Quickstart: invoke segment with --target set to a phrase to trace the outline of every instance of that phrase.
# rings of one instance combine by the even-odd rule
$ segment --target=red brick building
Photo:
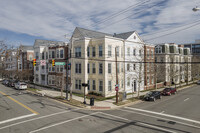
[[[154,78],[155,73],[153,72],[155,72],[154,67],[155,63],[154,65],[155,59],[155,47],[152,45],[145,45],[144,48],[144,88],[145,90],[150,89],[156,88],[155,87],[155,76]]]

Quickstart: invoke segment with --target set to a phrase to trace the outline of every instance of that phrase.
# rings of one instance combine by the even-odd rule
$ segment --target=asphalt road
[[[47,98],[28,94],[24,91],[20,92],[14,89],[4,86],[0,84],[0,133],[28,133],[26,132],[35,133],[83,133],[90,133],[103,132],[108,133],[115,132],[148,133],[200,133],[200,108],[199,104],[200,100],[200,86],[194,86],[184,90],[180,91],[178,94],[170,96],[163,96],[162,100],[158,100],[155,102],[143,102],[131,106],[118,109],[115,110],[99,111],[84,110],[69,106]]]

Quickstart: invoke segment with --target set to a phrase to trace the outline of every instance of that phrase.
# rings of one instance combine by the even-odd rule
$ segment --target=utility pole
[[[116,93],[116,105],[118,102],[118,89],[119,91],[118,82],[118,77],[117,64],[117,46],[115,49],[115,56],[116,70],[116,89],[115,87]]]
[[[68,46],[66,50],[67,52],[67,56],[66,69],[66,100],[68,100],[68,92],[69,88],[68,87],[69,82],[68,79],[69,81],[68,76],[69,71],[68,73],[69,68],[68,67],[69,61],[69,57],[68,50],[69,52],[68,48]]]

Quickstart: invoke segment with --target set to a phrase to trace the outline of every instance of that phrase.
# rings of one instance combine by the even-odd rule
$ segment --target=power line
[[[91,26],[93,27],[97,25],[105,22],[111,19],[112,18],[116,17],[127,12],[133,8],[137,7],[141,5],[150,1],[152,0],[147,0],[149,1],[140,2],[130,6],[127,8],[113,14],[109,16],[104,19],[101,20],[97,22],[93,25]]]
[[[104,29],[110,26],[112,26],[112,25],[122,21],[129,18],[133,16],[133,14],[130,15],[122,19],[118,20],[114,22],[109,25],[102,28],[100,29]],[[161,2],[160,2],[154,5],[147,8],[144,9],[147,10],[160,4],[164,2],[163,1]],[[144,10],[140,11],[135,13],[136,14],[143,12]]]
[[[164,30],[155,32],[153,33],[148,33],[140,36],[144,37],[147,36],[154,34],[156,34],[168,31],[173,30],[174,30],[174,29],[172,26],[173,29]],[[192,24],[199,22],[200,22],[200,18],[199,20],[189,23],[185,24],[186,25],[181,25],[177,27],[174,28],[177,29],[178,28],[179,28]]]
[[[200,24],[200,23],[196,23],[198,24],[195,24],[191,26],[181,29],[178,30],[173,32],[169,33],[159,36],[145,40],[148,41],[153,40],[158,38],[166,36],[171,35],[178,32],[191,28]]]

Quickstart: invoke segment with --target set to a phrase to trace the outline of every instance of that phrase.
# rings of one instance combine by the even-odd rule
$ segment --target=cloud
[[[150,35],[147,39],[156,36],[152,34],[156,30],[164,30],[172,28],[175,28],[179,25],[181,25],[200,19],[200,13],[194,13],[191,9],[196,6],[195,4],[195,0],[186,1],[176,0],[178,1],[170,0],[163,0],[162,2],[159,0],[151,0],[144,4],[137,7],[134,7],[130,10],[116,17],[108,19],[108,21],[101,23],[96,23],[119,11],[125,9],[130,6],[142,2],[139,0],[80,0],[53,0],[55,1],[47,0],[21,0],[19,1],[7,0],[5,1],[1,1],[0,8],[0,29],[8,30],[13,32],[26,34],[32,36],[40,36],[47,39],[58,40],[64,41],[64,35],[66,34],[70,36],[75,28],[76,26],[100,31],[113,34],[114,33],[118,33],[135,30],[142,34],[143,33],[149,33]],[[177,43],[188,42],[194,41],[194,39],[198,39],[199,33],[195,27],[187,30],[173,35],[160,38],[151,41],[152,43],[172,41]],[[160,3],[153,7],[151,6],[157,3]],[[182,36],[185,39],[181,39]]]

